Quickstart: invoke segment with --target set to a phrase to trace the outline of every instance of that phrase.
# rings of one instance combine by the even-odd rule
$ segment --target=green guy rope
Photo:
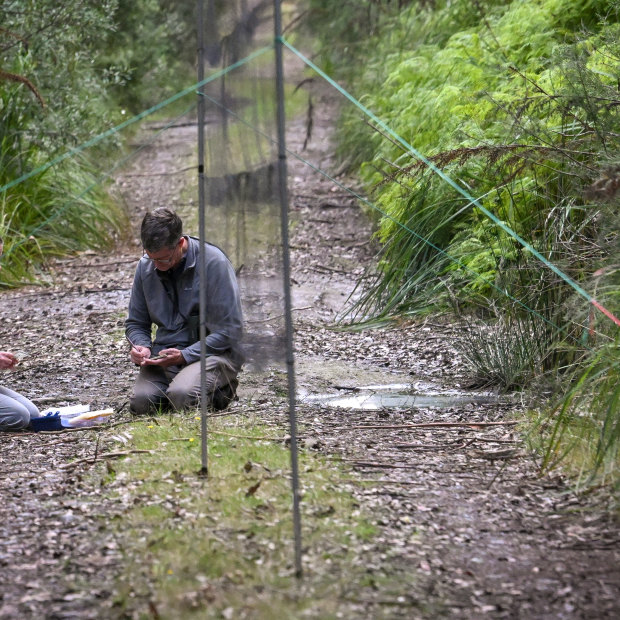
[[[0,192],[4,192],[24,181],[43,172],[61,162],[97,144],[106,138],[120,131],[126,127],[144,118],[189,94],[195,94],[197,89],[216,79],[245,64],[273,49],[273,44],[262,48],[233,64],[186,88],[167,99],[155,105],[114,127],[90,139],[78,146],[60,155],[39,167],[0,187]]]
[[[316,65],[290,44],[282,37],[282,43],[337,90],[405,148],[411,154],[423,163],[466,198],[471,203],[475,205],[490,219],[518,242],[596,308],[613,321],[616,325],[620,326],[620,319],[605,308],[580,286],[540,253],[508,226],[498,218],[465,190],[406,141],[392,130],[380,119],[326,74]]]

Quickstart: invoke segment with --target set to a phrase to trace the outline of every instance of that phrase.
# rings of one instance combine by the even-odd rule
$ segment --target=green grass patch
[[[209,419],[208,478],[200,476],[201,460],[200,420],[198,415],[175,415],[137,422],[130,429],[131,441],[124,449],[153,451],[149,453],[134,453],[109,467],[105,486],[110,496],[127,507],[117,524],[119,537],[125,553],[125,569],[118,579],[117,606],[126,612],[149,615],[154,608],[161,618],[225,617],[233,608],[236,617],[268,618],[281,617],[335,617],[351,593],[363,598],[365,588],[376,589],[380,577],[373,577],[363,560],[363,548],[376,532],[375,526],[361,511],[341,480],[352,475],[318,454],[301,451],[299,461],[301,479],[304,579],[295,578],[289,448],[284,443],[283,431],[254,417],[230,417]]]

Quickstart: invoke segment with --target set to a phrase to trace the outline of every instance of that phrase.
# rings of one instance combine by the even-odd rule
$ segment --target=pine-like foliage
[[[365,13],[368,32],[348,37],[345,24],[356,17],[341,10],[330,31],[339,33],[338,45],[323,47],[324,64],[389,128],[451,178],[472,197],[614,315],[620,314],[620,206],[620,3],[616,0],[437,0],[433,2],[366,2],[344,7]],[[371,126],[352,105],[343,110],[339,150],[365,182],[375,208],[381,252],[375,269],[359,285],[353,310],[361,324],[455,307],[469,318],[461,344],[478,381],[513,388],[533,383],[561,393],[575,383],[584,398],[572,392],[563,420],[573,419],[576,410],[585,411],[601,435],[597,464],[617,446],[618,397],[611,385],[619,383],[616,325],[556,273],[541,262],[410,151],[379,128]],[[329,26],[320,22],[334,2],[312,1],[320,28]],[[598,374],[583,369],[604,367]]]

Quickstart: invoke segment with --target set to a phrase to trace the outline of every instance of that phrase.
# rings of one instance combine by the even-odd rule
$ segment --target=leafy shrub
[[[340,42],[330,54],[327,36],[323,53],[335,75],[349,84],[349,90],[394,132],[390,137],[367,121],[354,105],[344,109],[339,134],[339,153],[364,180],[376,212],[381,250],[376,267],[357,285],[352,311],[361,324],[454,307],[475,317],[463,341],[477,379],[507,388],[525,386],[541,375],[558,394],[558,404],[544,419],[547,465],[572,453],[562,439],[579,429],[591,456],[581,461],[586,471],[599,471],[604,462],[617,469],[616,455],[620,444],[616,325],[584,298],[584,290],[617,317],[620,310],[620,244],[618,202],[620,194],[620,95],[620,3],[616,0],[516,0],[505,2],[460,0],[431,2],[391,3],[359,3],[356,9],[341,11],[330,27]],[[470,196],[550,262],[576,286],[542,264],[520,242],[491,220],[466,197]],[[345,32],[348,21],[366,9],[375,30]],[[417,159],[416,150],[465,190],[460,193]],[[325,15],[334,2],[317,0]]]
[[[120,208],[114,205],[105,193],[106,163],[117,157],[124,138],[113,132],[95,148],[84,151],[80,148],[87,140],[108,130],[127,118],[122,106],[132,105],[135,112],[167,98],[191,71],[196,46],[187,44],[187,33],[194,30],[194,7],[165,0],[113,0],[60,3],[49,0],[9,0],[0,7],[0,187],[0,233],[6,243],[1,285],[12,285],[37,276],[38,269],[48,258],[90,247],[103,247],[112,243],[124,227],[124,216]]]

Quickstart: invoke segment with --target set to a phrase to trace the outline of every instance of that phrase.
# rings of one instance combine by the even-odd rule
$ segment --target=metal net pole
[[[280,0],[274,0],[275,51],[276,65],[277,123],[278,131],[278,178],[281,219],[281,231],[283,274],[283,284],[285,307],[286,345],[286,359],[288,383],[290,435],[291,475],[293,502],[293,516],[295,551],[295,569],[297,577],[301,577],[302,573],[301,548],[301,528],[297,442],[295,402],[295,380],[293,342],[292,311],[290,283],[290,268],[288,222],[287,162],[286,161],[284,94],[283,72],[281,10]]]
[[[198,0],[197,12],[198,16],[198,81],[201,85],[198,93],[197,116],[198,138],[198,184],[200,259],[199,264],[199,335],[201,343],[201,399],[201,466],[200,475],[208,476],[208,462],[207,445],[208,441],[207,426],[206,354],[206,284],[205,263],[203,257],[203,250],[206,239],[205,224],[205,184],[204,165],[205,160],[204,139],[204,128],[205,106],[204,87],[202,83],[204,79],[204,13],[203,8],[204,0]]]

